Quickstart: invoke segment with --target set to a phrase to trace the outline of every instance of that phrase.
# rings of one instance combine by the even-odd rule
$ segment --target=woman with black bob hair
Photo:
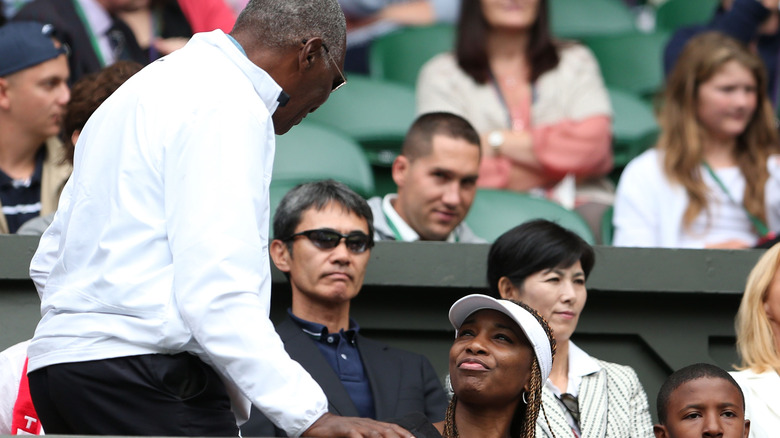
[[[606,362],[592,357],[575,345],[570,339],[575,330],[587,298],[585,283],[595,263],[594,249],[575,233],[547,220],[537,220],[527,222],[508,231],[498,238],[491,247],[488,257],[488,281],[491,292],[503,298],[522,301],[538,311],[548,322],[553,331],[557,346],[556,356],[551,372],[542,389],[542,402],[548,421],[536,420],[536,437],[581,437],[585,438],[632,437],[653,437],[652,424],[646,394],[634,370],[627,366]]]

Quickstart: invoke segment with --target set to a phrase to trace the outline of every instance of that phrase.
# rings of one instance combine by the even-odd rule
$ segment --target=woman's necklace
[[[531,89],[530,85],[521,80],[515,75],[510,75],[501,77],[497,79],[499,90],[503,96],[503,99],[509,113],[511,128],[514,131],[522,132],[528,129],[530,125]]]

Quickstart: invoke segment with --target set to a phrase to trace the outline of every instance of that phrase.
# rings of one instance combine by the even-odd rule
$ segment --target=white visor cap
[[[535,316],[522,307],[508,300],[499,300],[483,294],[471,294],[460,299],[453,304],[449,312],[449,320],[457,332],[468,316],[479,310],[489,309],[498,311],[508,316],[517,323],[531,344],[539,364],[542,377],[542,382],[546,381],[551,371],[552,363],[552,353],[549,339],[544,329]]]

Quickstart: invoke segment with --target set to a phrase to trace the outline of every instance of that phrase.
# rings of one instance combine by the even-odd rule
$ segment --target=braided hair
[[[541,371],[538,360],[534,354],[531,370],[530,387],[524,398],[523,403],[519,403],[511,422],[510,429],[510,438],[535,438],[536,422],[539,414],[540,406],[544,412],[542,401],[542,388],[545,382],[542,380]],[[457,403],[457,396],[453,395],[446,411],[443,438],[460,438],[455,420],[455,410]],[[551,353],[553,360],[556,352],[556,342],[552,330],[545,319],[534,309],[522,302],[510,299],[509,301],[523,308],[535,317],[546,333],[551,347]],[[544,415],[549,427],[549,425],[545,411]]]

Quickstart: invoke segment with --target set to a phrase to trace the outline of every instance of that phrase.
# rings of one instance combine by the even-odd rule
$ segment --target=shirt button
[[[346,354],[341,354],[342,359],[346,360],[347,358]]]
[[[334,338],[331,336],[330,335],[327,339],[328,343],[332,343],[334,342]]]

